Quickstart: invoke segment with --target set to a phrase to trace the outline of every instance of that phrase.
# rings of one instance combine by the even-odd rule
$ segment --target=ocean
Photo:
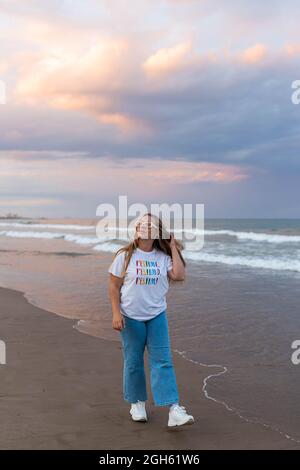
[[[300,442],[300,367],[291,363],[292,342],[300,338],[300,219],[205,219],[204,246],[202,250],[185,250],[183,254],[187,262],[187,279],[182,283],[171,283],[168,298],[168,314],[173,352],[189,360],[207,367],[207,378],[204,384],[199,383],[199,393],[227,408],[229,413],[237,413],[242,420],[253,421],[282,433],[286,438]],[[108,282],[107,270],[114,252],[127,241],[96,236],[97,219],[56,219],[40,218],[36,219],[0,219],[0,286],[23,290],[27,299],[34,305],[74,320],[74,326],[79,332],[120,342],[119,333],[111,328],[111,313],[107,290]]]

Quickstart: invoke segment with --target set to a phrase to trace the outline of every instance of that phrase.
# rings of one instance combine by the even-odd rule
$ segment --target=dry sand
[[[129,404],[122,399],[122,375],[123,359],[120,341],[108,341],[85,335],[72,328],[74,322],[31,305],[24,297],[22,292],[0,288],[0,339],[6,341],[7,355],[7,365],[0,365],[0,420],[1,426],[0,449],[149,449],[295,449],[300,447],[283,436],[260,425],[245,422],[222,406],[205,398],[202,389],[204,379],[210,371],[187,361],[175,353],[173,355],[180,395],[180,401],[195,418],[195,424],[171,430],[167,429],[168,407],[155,407],[152,400],[148,369],[146,368],[149,396],[147,404],[148,423],[137,423],[132,421],[129,414]]]

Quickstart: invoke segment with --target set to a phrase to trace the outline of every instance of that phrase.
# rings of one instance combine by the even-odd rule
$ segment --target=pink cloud
[[[157,184],[184,184],[205,182],[226,183],[230,183],[248,178],[249,176],[248,171],[237,165],[226,165],[217,163],[203,162],[189,162],[173,160],[171,161],[159,161],[140,160],[141,167],[137,168],[132,168],[130,172],[131,177],[137,177],[146,178],[151,177],[151,181]]]
[[[286,44],[284,48],[285,53],[289,56],[295,56],[300,55],[300,44],[290,43],[288,44]]]
[[[240,60],[246,64],[252,65],[253,64],[257,64],[263,61],[265,58],[267,54],[267,49],[265,45],[259,43],[246,49],[240,54]]]
[[[153,77],[159,77],[175,72],[184,66],[188,64],[191,60],[191,55],[192,45],[191,41],[185,41],[187,42],[180,43],[172,47],[166,48],[162,48],[157,51],[146,59],[146,60],[142,65],[143,70],[148,76]]]
[[[131,115],[128,111],[120,110],[115,94],[131,84],[132,74],[130,62],[131,50],[128,40],[103,37],[98,37],[96,42],[86,48],[82,55],[75,50],[63,48],[27,56],[27,54],[19,57],[19,77],[15,88],[14,97],[15,103],[28,105],[45,104],[58,109],[81,111],[92,115],[103,124],[114,126],[122,132],[125,136],[138,134],[145,135],[151,134],[152,130],[151,125],[141,118]]]
[[[0,201],[0,206],[3,207],[9,207],[7,208],[16,207],[18,208],[23,207],[29,207],[33,206],[34,207],[59,205],[62,202],[58,199],[52,198],[37,198],[11,199],[13,198],[3,199],[3,197]]]

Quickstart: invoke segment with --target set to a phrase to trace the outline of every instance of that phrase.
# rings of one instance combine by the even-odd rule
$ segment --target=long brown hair
[[[170,246],[170,235],[165,228],[160,218],[155,215],[150,213],[146,213],[140,218],[144,218],[145,216],[149,216],[156,219],[158,224],[158,238],[154,239],[153,244],[153,249],[155,248],[160,251],[172,257],[172,254]],[[123,270],[122,275],[125,276],[127,269],[131,259],[133,253],[138,247],[138,238],[134,238],[134,240],[125,246],[118,249],[114,256],[114,260],[119,253],[125,252],[125,261]],[[185,267],[186,263],[181,252],[183,249],[183,245],[180,241],[175,239],[176,248],[182,261]],[[137,223],[136,227],[139,225]]]

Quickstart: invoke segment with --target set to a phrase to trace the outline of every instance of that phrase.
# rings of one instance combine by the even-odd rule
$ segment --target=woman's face
[[[159,230],[159,229],[156,222],[149,214],[148,216],[144,216],[137,225],[136,230],[136,234],[137,238],[148,239],[154,239],[158,238]]]

